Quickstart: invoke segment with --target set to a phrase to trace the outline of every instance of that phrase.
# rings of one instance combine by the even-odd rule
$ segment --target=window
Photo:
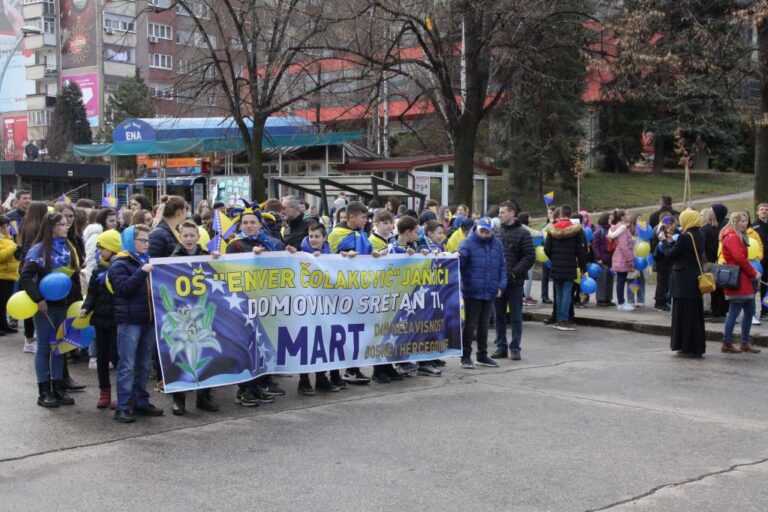
[[[135,49],[126,47],[105,46],[104,53],[104,60],[107,61],[131,64],[135,64]]]
[[[206,67],[204,71],[204,78],[207,79],[215,79],[217,75],[217,71],[214,65],[211,64]]]
[[[103,15],[103,25],[105,30],[108,30],[135,33],[135,23],[133,17],[120,15],[112,13],[104,12]]]
[[[208,46],[204,36],[199,33],[182,30],[178,30],[176,39],[177,43],[182,45],[208,49]],[[213,48],[217,48],[217,40],[216,36],[210,35],[208,37]]]
[[[150,84],[149,87],[151,92],[154,97],[159,99],[174,100],[174,90],[172,85],[166,84]]]
[[[239,50],[239,51],[243,49],[243,45],[238,37],[231,37],[229,40],[229,45],[232,49]]]
[[[159,24],[150,22],[147,26],[148,37],[154,37],[159,39],[172,40],[172,27],[167,25]]]
[[[176,11],[177,15],[187,16],[191,16],[188,10],[191,10],[195,17],[205,19],[209,18],[210,14],[210,8],[208,5],[195,2],[186,2],[186,8],[181,5],[177,5]]]
[[[215,100],[215,96],[211,95],[210,95],[206,97],[206,105],[209,106],[214,106],[216,102]]]
[[[234,72],[236,78],[243,78],[244,76],[244,66],[239,64],[235,65]]]
[[[173,69],[172,55],[153,53],[149,55],[149,68],[166,69],[170,70]]]
[[[33,111],[28,113],[28,122],[29,126],[46,126],[50,124],[52,114],[52,110],[42,110],[40,111]]]
[[[178,73],[182,74],[186,74],[189,73],[189,61],[185,59],[179,59],[178,62]]]

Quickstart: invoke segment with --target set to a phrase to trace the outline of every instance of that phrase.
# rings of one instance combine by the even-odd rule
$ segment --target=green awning
[[[241,138],[216,138],[214,139],[184,139],[160,141],[130,142],[119,142],[106,144],[74,145],[73,150],[75,156],[84,157],[125,156],[145,154],[154,155],[186,154],[193,153],[199,154],[217,152],[239,152],[245,150],[245,146]],[[361,139],[363,132],[339,132],[335,133],[319,133],[288,135],[276,135],[263,138],[263,150],[293,147],[305,147],[335,145],[342,144],[347,141]]]

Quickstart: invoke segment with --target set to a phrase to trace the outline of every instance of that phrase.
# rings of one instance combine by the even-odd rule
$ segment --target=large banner
[[[5,116],[2,118],[3,126],[3,158],[6,160],[24,160],[24,151],[28,141],[28,121],[26,113],[21,115]]]
[[[61,81],[63,87],[71,82],[76,83],[81,90],[86,113],[90,126],[94,128],[99,126],[99,83],[98,85],[99,75],[97,72],[78,73],[65,73],[62,73]]]
[[[97,45],[97,30],[101,29],[97,7],[97,0],[62,0],[60,4],[61,63],[61,69],[64,70],[96,66],[98,62]]]
[[[303,373],[392,362],[428,360],[461,354],[459,263],[458,258],[396,255],[378,258],[359,256],[351,259],[335,255],[277,253],[226,255],[215,261],[209,256],[153,259],[151,282],[157,340],[166,392],[173,392],[233,384],[250,380],[260,375],[280,373]]]
[[[22,28],[25,24],[22,13],[22,0],[5,0],[0,10],[0,67],[4,64],[6,59],[10,59],[0,89],[0,113],[25,111],[27,106],[26,98],[27,94],[34,94],[34,82],[26,79],[26,66],[34,62],[34,53],[26,48],[24,41],[17,52],[11,55],[12,51],[23,36]]]

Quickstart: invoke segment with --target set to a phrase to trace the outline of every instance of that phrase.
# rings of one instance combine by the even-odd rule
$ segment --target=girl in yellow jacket
[[[7,319],[6,304],[14,291],[15,285],[19,278],[19,261],[15,258],[16,246],[9,232],[10,224],[10,219],[4,215],[0,215],[0,336],[10,333],[19,332],[8,325]]]

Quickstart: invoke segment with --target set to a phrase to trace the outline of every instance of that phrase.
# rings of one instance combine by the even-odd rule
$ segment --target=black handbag
[[[713,274],[715,282],[718,287],[729,289],[737,289],[740,287],[739,282],[739,267],[737,266],[718,264],[712,264],[710,271]]]

